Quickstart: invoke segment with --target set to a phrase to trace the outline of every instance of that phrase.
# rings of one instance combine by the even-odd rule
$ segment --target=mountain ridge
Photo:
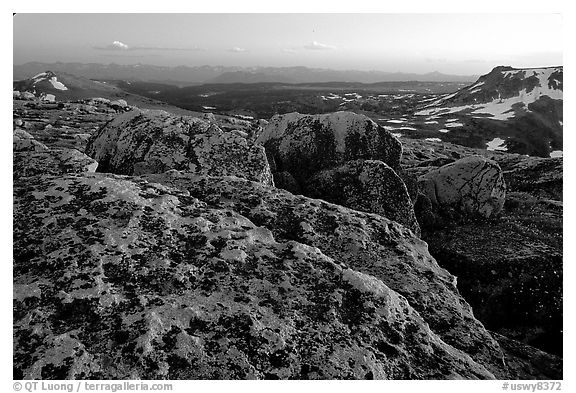
[[[142,64],[129,65],[89,63],[65,63],[61,62],[53,63],[30,62],[13,66],[13,79],[24,79],[48,69],[55,71],[64,72],[84,77],[90,79],[114,79],[137,80],[151,82],[170,82],[182,85],[190,84],[211,83],[212,80],[228,73],[243,72],[245,76],[257,73],[262,75],[263,80],[253,80],[252,82],[270,81],[279,82],[293,81],[293,83],[336,82],[355,82],[370,83],[392,81],[405,81],[409,80],[443,82],[466,82],[476,80],[476,75],[468,76],[443,74],[437,71],[421,74],[413,73],[349,70],[337,70],[299,66],[287,67],[263,67],[211,66],[205,65],[192,67],[183,65],[174,67],[148,65]]]
[[[523,68],[515,68],[508,66],[497,66],[489,73],[479,77],[476,82],[453,93],[444,95],[420,107],[414,114],[418,116],[428,116],[432,118],[447,116],[456,116],[465,121],[465,133],[488,133],[495,137],[488,145],[489,149],[512,150],[518,153],[547,157],[562,154],[563,126],[563,66]]]

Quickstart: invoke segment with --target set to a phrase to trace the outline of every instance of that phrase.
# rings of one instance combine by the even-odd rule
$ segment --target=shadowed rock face
[[[492,333],[501,346],[505,354],[509,368],[510,375],[510,379],[544,379],[559,380],[563,379],[562,372],[562,359],[558,357],[506,337],[496,333]]]
[[[305,182],[305,195],[314,198],[321,198],[329,202],[349,207],[356,210],[375,213],[402,224],[414,231],[419,236],[420,229],[414,213],[411,199],[406,186],[402,180],[393,169],[381,161],[365,160],[358,161],[351,161],[335,169],[331,169],[318,172]]]
[[[308,178],[311,174],[320,170],[339,166],[348,161],[362,159],[381,160],[394,169],[398,169],[402,148],[400,142],[387,131],[365,116],[349,112],[337,112],[323,115],[302,115],[298,113],[292,113],[273,117],[257,139],[257,143],[264,145],[269,158],[274,160],[278,172],[286,171],[291,173],[299,182]]]
[[[461,347],[485,330],[474,320],[465,303],[453,291],[453,277],[438,268],[425,251],[425,245],[400,226],[378,217],[304,198],[237,178],[203,178],[199,184],[219,183],[247,198],[256,191],[274,196],[270,202],[284,202],[276,210],[256,205],[250,213],[249,200],[237,206],[219,207],[178,190],[132,178],[103,174],[36,176],[15,183],[14,224],[14,378],[57,379],[129,379],[372,378],[490,378],[494,375],[464,352],[446,343],[427,323],[414,304],[424,312],[445,313],[445,329],[453,329],[460,313],[451,311],[455,307],[468,314],[471,335],[454,337]],[[382,237],[390,256],[398,252],[406,263],[407,277],[414,268],[420,271],[419,285],[411,286],[409,277],[404,279],[412,300],[403,297],[381,279],[350,264],[349,251],[328,256],[313,245],[332,222],[353,226],[375,220],[381,226],[377,233],[368,226],[339,236],[359,236],[364,229],[369,232],[345,246],[356,248]],[[301,225],[315,241],[301,242],[277,235],[264,225],[266,220],[283,219],[280,211],[286,208],[311,218]],[[429,302],[444,295],[429,296],[429,287],[441,288],[458,301],[436,312],[437,305]],[[487,358],[490,336],[476,341],[474,357],[491,367],[495,358]],[[278,231],[290,232],[289,222],[273,222]],[[239,211],[261,217],[259,225]],[[313,219],[314,215],[325,216],[325,220]]]
[[[134,110],[116,118],[98,131],[90,140],[87,147],[87,154],[100,162],[99,171],[130,175],[150,173],[160,173],[170,169],[175,169],[196,173],[216,176],[221,175],[234,175],[273,185],[272,175],[262,147],[249,144],[244,135],[236,131],[224,132],[215,125],[197,118],[175,116],[163,111],[146,111]]]
[[[480,156],[469,156],[426,173],[419,178],[419,188],[421,193],[430,200],[433,207],[439,210],[454,209],[458,212],[468,216],[486,218],[497,215],[502,209],[505,201],[506,187],[501,170],[497,163]]]

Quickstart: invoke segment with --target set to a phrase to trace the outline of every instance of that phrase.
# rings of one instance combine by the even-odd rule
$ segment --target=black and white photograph
[[[558,12],[403,12],[286,12],[108,12],[20,12],[13,3],[12,30],[12,244],[12,276],[5,275],[7,291],[11,286],[12,324],[6,323],[7,354],[11,343],[12,379],[7,391],[110,390],[96,381],[126,382],[120,390],[173,390],[161,381],[189,381],[192,392],[197,380],[499,380],[486,391],[529,390],[564,390],[564,262],[563,219],[563,15]]]

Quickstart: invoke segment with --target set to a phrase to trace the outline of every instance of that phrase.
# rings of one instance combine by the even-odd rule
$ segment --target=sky
[[[355,14],[140,14],[21,14],[13,17],[13,64],[21,64],[29,61],[135,64],[139,63],[169,66],[187,65],[262,66],[302,66],[324,68],[426,73],[434,71],[463,75],[487,74],[495,65],[509,65],[515,67],[536,67],[562,64],[562,18],[560,14],[381,14],[377,13]]]

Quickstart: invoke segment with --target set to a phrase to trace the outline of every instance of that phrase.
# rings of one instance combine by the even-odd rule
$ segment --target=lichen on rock
[[[160,173],[172,169],[208,175],[231,175],[238,176],[272,185],[273,179],[263,148],[249,143],[240,133],[233,130],[225,132],[210,122],[196,118],[185,116],[175,116],[163,111],[143,110],[135,109],[117,117],[99,130],[88,142],[86,153],[99,162],[99,171],[128,175],[134,175],[150,173]]]
[[[14,289],[33,285],[37,290],[14,297],[14,362],[16,379],[390,379],[494,378],[485,366],[441,339],[409,301],[376,276],[351,266],[344,254],[328,256],[318,247],[278,236],[272,231],[233,209],[213,206],[188,192],[134,178],[98,173],[35,177],[35,181],[16,181],[14,213]],[[360,213],[333,206],[332,218],[351,219]],[[233,177],[230,186],[262,187],[265,191],[279,192],[260,184]],[[295,212],[302,202],[312,207],[318,203],[284,193]],[[396,224],[389,224],[398,237],[404,229]]]
[[[367,117],[350,112],[337,112],[329,114],[313,115],[305,115],[296,113],[274,116],[266,126],[256,141],[264,146],[269,157],[274,159],[278,167],[277,171],[288,171],[299,181],[306,179],[310,174],[323,169],[339,166],[347,161],[363,159],[381,160],[394,169],[398,168],[402,149],[400,142],[386,130]]]

